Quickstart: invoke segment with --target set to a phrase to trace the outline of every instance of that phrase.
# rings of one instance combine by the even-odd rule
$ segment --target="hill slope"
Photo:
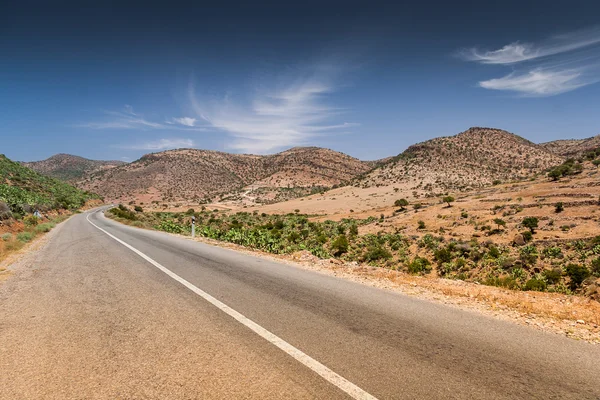
[[[557,140],[540,144],[541,147],[552,153],[565,157],[575,157],[582,156],[591,151],[600,148],[600,135],[599,135],[585,139]]]
[[[70,182],[75,182],[82,179],[87,175],[97,171],[125,164],[123,161],[106,161],[92,160],[77,156],[66,154],[57,154],[45,160],[32,162],[22,162],[23,165],[36,171],[44,175]]]
[[[34,207],[42,210],[63,208],[68,209],[79,208],[88,200],[99,197],[85,192],[59,180],[42,175],[16,162],[12,161],[3,155],[0,155],[0,203],[5,203],[13,213],[31,212]]]
[[[80,182],[80,186],[101,194],[112,200],[171,201],[183,200],[200,201],[207,200],[219,196],[237,193],[250,184],[267,191],[283,189],[288,190],[295,188],[329,187],[347,182],[354,177],[371,169],[371,165],[341,153],[326,149],[310,147],[312,148],[295,148],[272,155],[262,156],[190,149],[181,149],[149,154],[132,163],[94,173],[88,178]]]
[[[367,187],[382,186],[402,186],[403,190],[409,189],[427,193],[449,191],[460,191],[492,184],[495,180],[506,181],[523,179],[562,162],[564,157],[548,152],[542,147],[514,134],[498,129],[473,127],[455,136],[437,138],[414,145],[388,163],[371,171],[357,180],[355,186]]]

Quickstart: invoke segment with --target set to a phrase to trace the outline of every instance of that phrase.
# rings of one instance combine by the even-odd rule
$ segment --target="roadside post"
[[[193,239],[195,236],[195,223],[196,217],[194,216],[193,215],[191,219],[192,221],[192,228],[191,235]]]

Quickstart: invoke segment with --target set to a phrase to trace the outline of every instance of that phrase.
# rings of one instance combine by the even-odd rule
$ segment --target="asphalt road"
[[[330,399],[360,397],[411,399],[600,399],[600,347],[453,308],[385,291],[221,248],[118,224],[99,213],[78,214],[52,232],[45,247],[15,267],[15,276],[0,285],[0,399],[54,398],[58,399],[211,398],[309,398]]]

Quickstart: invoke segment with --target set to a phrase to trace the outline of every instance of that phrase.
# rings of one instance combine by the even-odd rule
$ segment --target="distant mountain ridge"
[[[521,180],[561,163],[564,158],[548,151],[544,147],[509,132],[493,128],[473,127],[454,136],[436,138],[413,145],[387,163],[358,178],[354,183],[355,186],[367,187],[396,185],[426,193],[450,191],[461,191],[492,184],[495,181],[504,181]]]
[[[577,157],[582,156],[586,153],[600,148],[600,134],[592,137],[584,139],[576,139],[558,140],[539,144],[543,147],[543,148],[552,153],[565,157]]]
[[[268,191],[290,191],[295,188],[329,187],[346,183],[358,175],[364,173],[372,168],[373,162],[364,162],[342,153],[327,149],[315,147],[297,147],[276,154],[263,156],[243,154],[233,154],[217,151],[190,149],[181,149],[149,154],[131,163],[93,173],[79,183],[81,187],[101,194],[108,199],[119,200],[134,198],[150,201],[169,201],[188,200],[201,201],[238,192],[248,185],[254,185]]]
[[[86,176],[97,171],[118,166],[125,164],[125,162],[119,161],[112,161],[92,160],[78,156],[60,153],[52,156],[45,160],[30,162],[22,162],[21,164],[38,172],[44,175],[59,179],[73,183],[82,179]]]

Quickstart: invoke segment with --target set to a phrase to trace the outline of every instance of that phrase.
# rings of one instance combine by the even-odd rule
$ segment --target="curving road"
[[[473,313],[393,293],[165,234],[120,225],[96,211],[75,216],[51,232],[46,246],[16,267],[16,275],[0,285],[0,399],[115,399],[274,398],[485,399],[600,399],[600,347],[545,333]]]

